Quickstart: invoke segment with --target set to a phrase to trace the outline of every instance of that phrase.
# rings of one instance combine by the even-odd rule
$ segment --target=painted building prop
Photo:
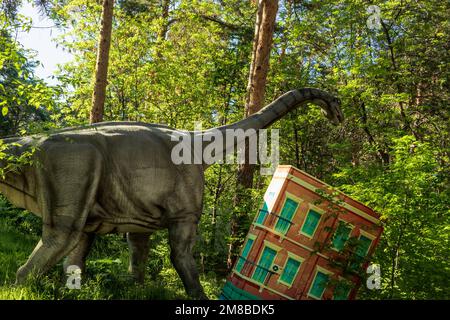
[[[378,214],[366,206],[335,190],[323,182],[302,171],[291,166],[282,165],[278,167],[264,196],[264,202],[256,215],[231,274],[228,278],[219,299],[289,299],[293,300],[314,299],[354,299],[363,274],[368,266],[368,260],[375,248],[382,232]]]

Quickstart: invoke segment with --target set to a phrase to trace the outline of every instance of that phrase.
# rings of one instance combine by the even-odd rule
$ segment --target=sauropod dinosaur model
[[[143,279],[148,249],[148,237],[154,230],[168,228],[172,262],[182,280],[188,295],[194,298],[205,298],[192,252],[202,208],[204,185],[204,170],[209,166],[205,163],[195,164],[174,164],[171,158],[171,151],[177,143],[172,137],[181,131],[162,125],[128,122],[107,122],[83,127],[63,129],[50,134],[4,139],[11,154],[19,155],[32,146],[37,147],[31,164],[6,174],[4,179],[0,179],[0,190],[15,206],[27,209],[42,218],[43,224],[42,237],[25,264],[18,268],[16,282],[21,284],[30,273],[43,274],[67,255],[66,265],[79,265],[82,269],[94,235],[114,232],[127,233],[131,252],[130,267],[136,278]],[[326,92],[311,87],[287,92],[258,112],[241,121],[213,129],[223,133],[228,129],[260,129],[265,128],[299,106],[309,102],[318,105],[329,120],[336,124],[344,120],[338,100]],[[210,130],[186,132],[194,138],[212,133]],[[209,143],[203,142],[202,149]]]

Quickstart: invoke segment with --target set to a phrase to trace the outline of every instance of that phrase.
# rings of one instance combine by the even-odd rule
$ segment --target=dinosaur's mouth
[[[324,115],[328,118],[333,125],[339,125],[344,119],[343,115],[338,104],[331,104],[326,107],[327,108],[322,108],[321,110]]]

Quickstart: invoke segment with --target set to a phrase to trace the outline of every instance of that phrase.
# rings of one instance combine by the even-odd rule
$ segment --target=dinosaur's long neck
[[[287,92],[259,111],[244,119],[235,123],[215,128],[223,132],[224,132],[228,129],[253,129],[257,130],[266,128],[276,121],[280,119],[288,113],[292,111],[301,105],[308,102],[319,102],[328,104],[335,98],[326,92],[315,88],[301,88],[303,89],[294,90]]]
[[[244,131],[250,129],[259,130],[267,127],[284,116],[291,111],[304,104],[309,102],[322,106],[329,106],[336,100],[333,96],[326,92],[315,88],[302,88],[304,89],[293,90],[284,94],[258,112],[242,120],[229,125],[218,127],[204,131],[193,132],[194,137],[196,136],[202,138],[209,135],[212,136],[220,133],[224,140],[227,132],[240,129]],[[224,142],[221,152],[225,156],[234,152],[235,145],[242,143],[245,139],[245,135],[239,135],[235,140],[234,144],[231,145]],[[211,142],[203,142],[203,151]],[[339,109],[339,118],[334,119],[335,121],[340,121],[342,116]]]

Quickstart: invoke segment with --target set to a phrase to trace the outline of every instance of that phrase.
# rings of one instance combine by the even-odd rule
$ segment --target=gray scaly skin
[[[31,146],[37,146],[32,165],[22,167],[18,172],[10,172],[0,183],[0,190],[15,206],[27,209],[42,218],[43,224],[42,237],[26,263],[18,269],[16,283],[22,283],[31,273],[43,274],[67,255],[65,266],[77,265],[84,269],[85,260],[95,235],[115,232],[127,233],[131,255],[130,270],[138,281],[143,281],[149,243],[149,235],[157,229],[168,228],[172,262],[182,280],[188,295],[194,298],[206,299],[191,250],[195,242],[198,223],[201,215],[204,186],[204,171],[207,165],[201,164],[187,164],[175,165],[171,159],[171,151],[176,142],[170,138],[178,130],[162,125],[129,122],[107,122],[81,127],[64,129],[47,135],[5,139],[5,143],[10,144],[9,152],[18,155]],[[338,100],[324,91],[306,88],[288,92],[252,116],[233,124],[216,128],[223,132],[227,129],[260,129],[265,128],[299,106],[309,102],[318,105],[329,120],[336,124],[343,120]],[[207,134],[208,130],[201,132],[189,132],[193,136]],[[20,146],[10,145],[17,142]]]

